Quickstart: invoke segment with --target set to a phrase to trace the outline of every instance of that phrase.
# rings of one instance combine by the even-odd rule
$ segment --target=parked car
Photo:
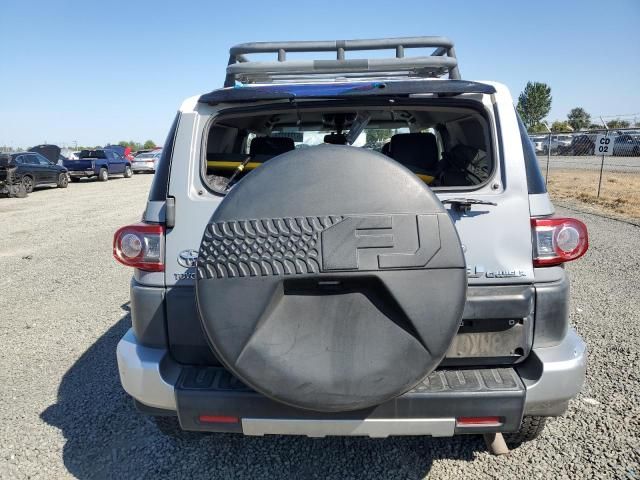
[[[504,432],[512,446],[539,436],[547,417],[560,416],[584,385],[587,346],[569,323],[569,278],[563,264],[583,256],[589,244],[585,225],[576,219],[556,216],[533,148],[506,86],[493,82],[461,81],[452,42],[442,36],[349,41],[249,43],[231,48],[224,87],[184,101],[167,137],[142,222],[123,227],[114,236],[113,253],[116,260],[135,269],[130,289],[132,327],[117,345],[120,380],[140,411],[153,417],[161,431],[176,433],[183,430],[266,434],[395,436]],[[384,131],[395,131],[381,153],[353,145],[364,134]],[[344,50],[401,50],[402,59],[344,59]],[[332,52],[338,61],[286,60],[287,52]],[[277,55],[280,61],[253,62],[254,53]],[[433,48],[432,56],[411,57],[411,48]],[[297,149],[291,132],[314,139]]]
[[[100,181],[107,181],[111,175],[123,175],[124,178],[130,178],[132,175],[131,163],[114,150],[104,149],[96,150],[82,150],[79,154],[79,160],[73,160],[69,159],[64,161],[64,166],[69,170],[69,174],[72,182],[77,182],[84,178],[89,178],[96,177]]]
[[[0,153],[0,197],[23,197],[27,196],[27,193],[19,178],[17,178],[16,173],[18,167],[16,163],[12,161],[11,155],[4,153]]]
[[[546,135],[541,137],[536,137],[534,144],[536,152],[547,154],[550,149],[551,154],[556,154],[570,146],[573,136],[571,135]]]
[[[108,145],[104,147],[102,147],[106,150],[111,150],[116,152],[130,162],[132,162],[134,157],[134,155],[133,155],[130,147],[126,147],[119,145]]]
[[[613,156],[640,156],[640,139],[629,134],[622,134],[615,136],[613,144]]]
[[[149,149],[142,149],[137,151],[132,155],[135,157],[142,154],[155,151],[155,150],[159,150],[162,148],[160,147],[155,147],[157,148]]]
[[[145,153],[140,154],[135,156],[132,165],[132,169],[134,173],[139,173],[148,172],[153,173],[156,171],[157,165],[161,155],[162,151],[160,148],[159,150],[155,150]]]
[[[596,134],[580,134],[573,137],[569,145],[567,146],[563,145],[558,150],[558,155],[571,155],[575,156],[586,155],[594,155],[595,149]]]
[[[530,135],[530,137],[529,137],[531,141],[534,146],[536,153],[538,153],[542,154],[544,151],[544,147],[545,143],[548,143],[548,136],[542,135]]]
[[[6,163],[5,169],[11,168],[12,172],[13,180],[22,184],[26,193],[31,193],[37,187],[47,185],[54,185],[60,188],[66,188],[68,185],[69,176],[66,168],[55,164],[51,162],[41,154],[34,152],[17,152],[9,154]]]

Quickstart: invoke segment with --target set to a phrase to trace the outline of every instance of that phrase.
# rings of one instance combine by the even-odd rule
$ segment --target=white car
[[[571,144],[573,136],[564,134],[566,135],[552,135],[549,139],[549,136],[547,135],[543,137],[537,137],[534,142],[536,152],[547,154],[549,151],[549,146],[551,147],[550,150],[552,154],[557,153],[559,149],[568,148]]]
[[[157,165],[161,155],[162,151],[161,149],[152,151],[140,154],[135,157],[132,163],[132,169],[134,173],[150,172],[153,173],[156,171]]]

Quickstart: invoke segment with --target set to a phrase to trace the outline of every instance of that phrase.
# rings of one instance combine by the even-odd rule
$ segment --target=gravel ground
[[[228,435],[212,435],[179,441],[160,436],[153,424],[137,413],[119,385],[115,355],[116,343],[129,327],[128,284],[131,271],[111,259],[111,237],[117,227],[139,219],[152,176],[136,176],[131,179],[112,179],[106,184],[91,182],[70,185],[67,190],[43,189],[24,199],[0,199],[0,386],[0,478],[266,478],[552,478],[640,478],[640,442],[640,284],[640,228],[600,217],[578,214],[590,228],[592,244],[587,258],[570,266],[573,287],[572,322],[590,346],[587,386],[565,417],[552,421],[542,437],[502,458],[487,454],[481,438],[475,436],[437,439],[415,437],[386,439],[270,437],[256,438]]]

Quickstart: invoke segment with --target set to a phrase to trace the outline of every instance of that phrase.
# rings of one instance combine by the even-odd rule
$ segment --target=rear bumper
[[[189,430],[238,432],[255,435],[268,434],[301,434],[310,436],[343,435],[385,436],[390,435],[423,435],[446,436],[462,433],[481,433],[517,430],[523,415],[557,416],[564,412],[569,400],[578,394],[584,381],[586,362],[586,346],[574,330],[570,330],[561,343],[553,347],[533,349],[527,360],[515,368],[446,370],[437,370],[422,384],[398,398],[367,410],[326,414],[296,409],[274,401],[245,387],[225,370],[218,367],[195,367],[180,365],[172,360],[167,350],[139,345],[131,329],[118,344],[117,357],[122,386],[144,409],[155,414],[178,415],[183,428]],[[463,427],[456,423],[457,417],[499,416],[501,421],[495,425]],[[230,423],[207,423],[200,420],[201,415],[238,417],[239,421]]]
[[[134,163],[131,168],[133,172],[155,172],[155,167],[151,166],[143,165],[137,165]]]
[[[584,383],[586,373],[587,353],[586,344],[574,329],[569,329],[563,341],[556,346],[543,348],[534,348],[527,361],[516,367],[517,372],[525,385],[526,390],[525,415],[556,416],[563,414],[570,400],[579,394]]]
[[[75,170],[73,171],[69,171],[68,174],[70,178],[84,178],[89,177],[97,175],[96,174],[94,170]]]

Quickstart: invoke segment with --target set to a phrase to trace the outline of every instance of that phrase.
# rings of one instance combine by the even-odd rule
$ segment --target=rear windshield
[[[294,149],[312,148],[325,144],[349,145],[381,152],[407,167],[431,187],[478,187],[489,180],[494,166],[488,123],[479,109],[454,106],[397,106],[391,107],[328,108],[320,109],[313,106],[282,111],[269,111],[246,114],[226,114],[215,119],[209,129],[207,137],[206,156],[203,160],[203,172],[208,185],[215,191],[226,191],[230,179],[234,184],[252,170],[260,167],[274,157]]]
[[[144,154],[140,154],[135,157],[136,160],[141,159],[151,159],[159,155],[156,153],[142,153]]]
[[[107,158],[105,152],[102,150],[84,150],[80,152],[79,157],[80,159],[91,158],[99,159],[103,159]]]

